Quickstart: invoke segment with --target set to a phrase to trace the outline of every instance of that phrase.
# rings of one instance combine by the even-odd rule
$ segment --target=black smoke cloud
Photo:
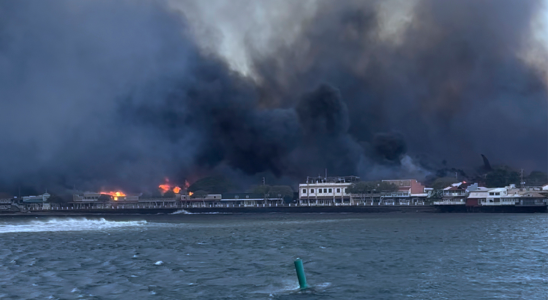
[[[318,1],[315,14],[302,22],[301,29],[290,44],[273,42],[270,54],[253,51],[250,60],[254,77],[246,77],[232,70],[223,59],[199,46],[200,36],[190,30],[183,15],[173,12],[164,1],[18,1],[0,3],[0,188],[9,192],[19,185],[42,189],[81,189],[122,188],[133,191],[152,189],[165,177],[182,179],[229,169],[239,176],[267,173],[299,179],[329,170],[334,175],[357,174],[367,178],[421,174],[422,170],[411,158],[415,153],[435,159],[448,158],[453,165],[478,164],[478,153],[484,153],[493,160],[529,167],[546,164],[546,75],[526,62],[521,54],[532,44],[532,21],[542,2],[488,1],[424,1],[417,1],[412,11],[414,18],[399,31],[397,38],[382,39],[381,1]]]
[[[382,161],[389,164],[394,164],[399,165],[404,155],[406,154],[407,148],[406,144],[402,135],[397,133],[390,134],[386,133],[381,133],[374,136],[373,143],[374,148],[376,156]]]
[[[523,53],[536,47],[531,35],[535,30],[534,16],[542,9],[542,1],[519,2],[515,1],[425,1],[416,1],[412,10],[415,17],[400,29],[398,36],[387,41],[380,36],[383,25],[379,11],[380,1],[367,1],[321,2],[315,17],[308,21],[293,44],[280,46],[272,57],[257,56],[255,66],[268,96],[280,99],[291,99],[291,92],[304,92],[303,88],[325,81],[339,88],[348,107],[350,122],[349,134],[358,141],[369,144],[379,132],[400,132],[406,139],[409,153],[426,155],[437,160],[448,158],[450,164],[461,166],[479,165],[479,153],[484,153],[494,160],[528,168],[545,167],[547,162],[546,124],[546,72],[526,62]],[[545,51],[538,51],[534,59],[545,57]],[[390,156],[387,151],[380,156]]]

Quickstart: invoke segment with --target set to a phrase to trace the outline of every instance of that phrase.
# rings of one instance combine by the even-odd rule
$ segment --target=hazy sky
[[[269,47],[271,43],[279,43],[281,39],[289,45],[297,35],[303,23],[315,14],[318,4],[321,0],[306,0],[298,1],[288,0],[266,1],[236,0],[231,1],[221,0],[202,1],[198,0],[168,0],[174,9],[183,12],[192,25],[198,38],[202,45],[218,53],[228,61],[233,69],[249,76],[250,69],[249,54],[250,46],[260,52],[267,53],[275,49]],[[418,0],[387,0],[381,2],[380,8],[383,16],[380,34],[386,40],[397,44],[399,40],[399,34],[413,19],[413,8]],[[548,0],[544,0],[545,6],[538,19],[531,22],[537,32],[536,36],[548,49]]]

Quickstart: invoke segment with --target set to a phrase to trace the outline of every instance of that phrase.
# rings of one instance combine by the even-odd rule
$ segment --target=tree
[[[208,192],[203,190],[199,190],[194,192],[193,193],[191,197],[192,198],[201,199],[205,198],[208,194]]]
[[[233,189],[233,184],[227,178],[220,176],[212,176],[210,177],[206,177],[199,180],[189,186],[188,191],[195,192],[201,190],[205,191],[208,193],[214,193],[216,194],[225,193]]]
[[[377,184],[377,190],[381,192],[387,192],[385,193],[395,192],[399,190],[398,186],[392,183],[381,181],[381,182]]]
[[[520,184],[520,174],[517,172],[506,166],[501,166],[494,169],[486,175],[486,187],[503,187],[507,186],[511,184]]]
[[[353,184],[348,188],[348,192],[352,194],[357,194],[378,193],[389,193],[397,191],[398,187],[392,183],[380,181],[362,181]]]
[[[277,196],[286,197],[293,197],[293,189],[289,186],[271,186],[268,192],[268,193],[270,196],[271,197],[279,197]]]
[[[546,173],[539,171],[532,171],[526,179],[526,185],[531,186],[538,186],[545,185],[548,181],[548,177]]]
[[[452,177],[439,177],[441,178],[436,178],[432,184],[432,187],[436,190],[441,190],[445,188],[446,187],[450,186],[450,185],[458,182],[457,179],[456,179]]]
[[[348,188],[348,192],[352,194],[364,194],[372,192],[375,188],[375,184],[372,182],[361,181],[353,184]]]
[[[263,195],[268,193],[271,188],[271,186],[267,185],[258,185],[251,187],[249,190],[249,192],[259,194],[263,194]]]

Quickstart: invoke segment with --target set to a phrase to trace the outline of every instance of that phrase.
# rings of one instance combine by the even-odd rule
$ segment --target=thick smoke
[[[399,23],[399,7],[384,1],[309,1],[306,5],[292,1],[280,2],[285,9],[281,19],[273,18],[265,48],[255,38],[262,33],[250,31],[240,46],[244,50],[248,75],[234,70],[233,62],[219,54],[217,40],[222,40],[213,24],[214,15],[199,13],[207,1],[47,1],[23,1],[0,2],[0,190],[13,192],[19,185],[39,190],[122,188],[132,192],[153,189],[165,176],[177,180],[221,172],[242,177],[264,174],[299,179],[327,171],[334,175],[360,175],[368,179],[395,176],[420,176],[431,162],[447,158],[453,166],[479,165],[479,153],[485,153],[491,160],[528,168],[546,166],[546,73],[529,62],[546,52],[537,51],[533,23],[542,1],[450,1],[418,0],[407,6]],[[236,1],[213,14],[238,15],[250,1]],[[254,19],[239,18],[229,22],[254,24]]]
[[[380,12],[387,12],[383,1],[319,1],[315,16],[307,20],[296,39],[289,45],[282,44],[269,56],[256,55],[254,62],[256,73],[270,98],[291,101],[293,93],[304,93],[303,89],[325,81],[339,88],[348,107],[350,122],[349,134],[357,141],[372,145],[381,156],[392,162],[403,155],[407,147],[409,154],[426,154],[434,160],[448,159],[451,165],[470,166],[479,164],[478,154],[484,153],[495,161],[528,168],[545,168],[547,161],[546,74],[542,67],[531,65],[528,61],[546,61],[538,57],[526,59],[526,52],[546,57],[546,53],[534,38],[536,13],[542,9],[541,1],[518,2],[514,1],[425,1],[415,1],[411,11],[413,18],[400,24],[396,33],[385,33],[395,24],[388,24]],[[407,144],[400,139],[399,146],[379,146],[378,132],[400,132]],[[377,166],[366,165],[366,174]]]

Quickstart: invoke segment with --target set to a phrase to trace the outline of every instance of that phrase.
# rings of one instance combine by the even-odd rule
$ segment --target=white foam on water
[[[0,223],[0,233],[36,232],[48,232],[71,231],[96,231],[119,228],[130,227],[140,227],[146,225],[147,221],[108,221],[103,218],[99,219],[73,218],[68,218],[64,219],[50,219],[45,221],[35,220],[24,223]]]
[[[178,210],[170,214],[173,214],[171,215],[180,214],[194,214],[192,213],[187,211],[183,209],[182,210]]]
[[[272,284],[263,289],[254,292],[252,293],[269,294],[269,297],[273,297],[277,295],[284,294],[291,294],[297,292],[302,292],[298,283],[296,280],[291,280],[287,279],[277,284]],[[331,286],[331,282],[326,282],[312,285],[309,284],[309,288],[303,292],[310,292],[314,293],[316,291],[324,292],[327,288]]]
[[[282,281],[275,284],[271,284],[260,290],[258,290],[251,293],[266,294],[267,294],[271,297],[274,295],[284,294],[293,292],[301,290],[300,289],[300,288],[297,281],[296,280],[292,280],[286,279],[287,280],[282,280]]]
[[[199,215],[219,214],[229,214],[231,213],[223,212],[209,212],[193,213],[183,209],[182,210],[178,210],[172,213],[171,214],[171,215],[182,214]]]
[[[326,282],[324,283],[318,284],[314,286],[315,288],[324,289],[329,287],[330,285],[331,287],[331,283],[330,282]]]

